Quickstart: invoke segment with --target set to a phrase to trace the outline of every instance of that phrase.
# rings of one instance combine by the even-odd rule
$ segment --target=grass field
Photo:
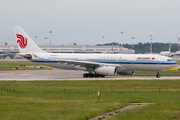
[[[155,104],[146,106],[139,108],[122,112],[111,118],[112,120],[117,119],[117,120],[122,119],[134,119],[138,120],[147,119],[160,119],[164,120],[175,119],[180,119],[180,80],[128,80],[116,81],[110,80],[112,81],[26,81],[22,82],[18,81],[0,81],[0,119],[4,119],[8,120],[13,119],[47,119],[52,120],[56,119],[65,120],[86,120],[113,110],[121,108],[131,103],[155,103]],[[100,102],[98,102],[97,92],[101,92]],[[14,93],[12,92],[14,88]]]
[[[0,61],[0,71],[9,70],[14,70],[12,68],[16,67],[20,67],[20,65],[36,66],[40,65],[39,64],[28,61]],[[39,70],[39,68],[32,68],[26,67],[22,67],[22,70]]]
[[[175,61],[180,65],[180,61],[178,60]]]

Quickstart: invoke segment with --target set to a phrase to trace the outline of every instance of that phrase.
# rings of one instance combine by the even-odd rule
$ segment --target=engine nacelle
[[[116,67],[113,67],[105,66],[103,67],[99,67],[94,70],[95,73],[100,75],[111,76],[116,75],[117,74],[117,70]]]
[[[21,57],[28,59],[32,59],[32,55],[31,54],[21,53],[17,53],[17,55],[19,55]]]
[[[28,59],[32,59],[32,55],[31,54],[27,54],[23,56],[24,58]]]
[[[124,71],[122,72],[117,72],[117,74],[128,75],[134,75],[135,73],[135,71]]]

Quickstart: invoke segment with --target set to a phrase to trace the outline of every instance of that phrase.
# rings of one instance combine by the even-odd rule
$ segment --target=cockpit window
[[[168,59],[167,61],[174,61],[172,59]]]

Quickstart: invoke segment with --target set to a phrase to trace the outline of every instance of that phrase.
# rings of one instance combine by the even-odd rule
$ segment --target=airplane
[[[172,52],[170,55],[170,57],[179,57],[180,55],[180,51],[175,51],[177,52]]]
[[[134,75],[136,70],[137,71],[156,71],[157,73],[156,77],[159,78],[160,76],[160,71],[165,70],[167,70],[174,67],[178,65],[178,63],[174,61],[173,60],[173,59],[168,57],[159,55],[143,54],[95,54],[63,53],[48,53],[39,48],[36,44],[20,26],[13,26],[12,28],[15,36],[16,42],[17,42],[20,53],[16,54],[27,59],[33,62],[52,67],[60,69],[73,70],[80,70],[85,71],[88,73],[84,73],[83,76],[85,78],[112,76],[115,76],[116,74],[129,75]]]
[[[170,51],[162,51],[161,50],[160,55],[164,56],[168,56],[169,57],[171,53],[171,45],[170,43],[169,50]]]

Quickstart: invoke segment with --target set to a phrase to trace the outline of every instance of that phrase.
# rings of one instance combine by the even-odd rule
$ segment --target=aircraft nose
[[[178,64],[175,60],[172,65],[172,67],[176,67]]]

